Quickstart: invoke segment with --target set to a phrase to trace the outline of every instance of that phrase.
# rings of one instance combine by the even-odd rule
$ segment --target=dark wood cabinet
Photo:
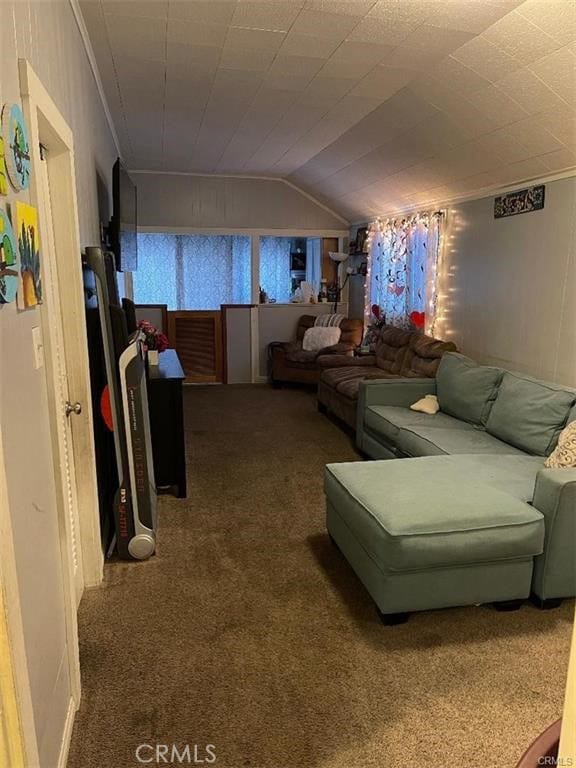
[[[169,349],[159,354],[159,366],[148,366],[148,393],[152,447],[156,485],[159,493],[171,492],[181,499],[187,496],[186,479],[186,464],[182,388],[185,375],[175,350]]]

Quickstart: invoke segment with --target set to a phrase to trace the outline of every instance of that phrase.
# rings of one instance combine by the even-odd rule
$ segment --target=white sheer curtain
[[[262,236],[259,241],[260,249],[260,266],[259,283],[270,299],[274,299],[278,302],[289,302],[291,295],[290,258],[291,238],[284,237]]]
[[[408,218],[374,222],[371,227],[369,256],[370,262],[370,281],[367,298],[368,306],[378,305],[387,324],[405,328],[431,326],[436,304],[436,271],[440,242],[440,234],[443,218],[441,214],[422,213]]]
[[[222,303],[250,303],[251,289],[251,253],[250,236],[210,235],[176,235],[139,233],[138,237],[139,259],[138,270],[133,273],[134,299],[136,303],[166,303],[171,310],[183,309],[200,310],[218,309]]]

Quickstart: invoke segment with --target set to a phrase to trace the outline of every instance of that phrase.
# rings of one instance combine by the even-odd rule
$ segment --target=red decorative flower
[[[143,320],[138,323],[138,328],[145,334],[144,344],[148,350],[157,350],[158,352],[162,352],[169,348],[169,342],[166,336],[155,328],[150,322]]]

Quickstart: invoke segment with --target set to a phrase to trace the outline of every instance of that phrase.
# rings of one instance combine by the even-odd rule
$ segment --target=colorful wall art
[[[42,289],[40,263],[40,247],[37,211],[33,206],[17,201],[16,206],[16,214],[18,245],[20,260],[20,287],[18,293],[18,304],[20,309],[29,309],[42,302]]]
[[[539,185],[525,189],[512,192],[502,196],[496,197],[494,201],[494,216],[496,219],[539,210],[544,209],[545,191],[545,185]]]
[[[19,273],[18,256],[18,250],[11,223],[5,211],[0,208],[0,305],[13,302],[15,300],[18,288]]]
[[[2,137],[0,137],[0,195],[7,195],[8,191],[8,183],[5,162],[4,141]]]
[[[6,169],[11,183],[16,191],[26,189],[29,185],[31,169],[31,161],[28,134],[23,114],[18,104],[5,104],[2,111],[2,135],[4,140],[5,160]]]

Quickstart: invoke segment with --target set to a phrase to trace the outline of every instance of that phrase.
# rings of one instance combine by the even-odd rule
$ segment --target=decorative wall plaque
[[[494,216],[496,219],[539,210],[544,209],[545,191],[545,185],[539,185],[525,189],[512,192],[502,196],[496,197],[494,201]]]

